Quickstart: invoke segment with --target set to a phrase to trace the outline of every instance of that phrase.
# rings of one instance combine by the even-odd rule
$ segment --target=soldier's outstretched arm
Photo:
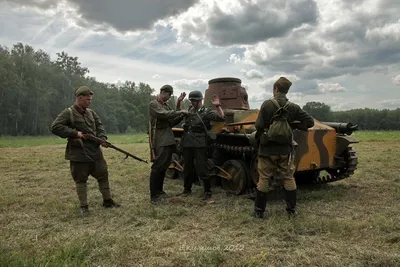
[[[172,127],[176,125],[182,121],[186,115],[182,113],[180,116],[174,118],[169,120],[171,128]]]
[[[77,131],[70,127],[70,116],[69,111],[70,110],[66,109],[59,114],[53,122],[51,126],[51,131],[53,134],[58,136],[62,138],[75,137],[77,136]]]
[[[151,102],[149,106],[149,110],[151,115],[156,117],[160,119],[165,119],[169,120],[179,116],[183,114],[187,114],[187,111],[185,110],[176,111],[174,110],[167,110],[160,107],[159,106],[157,103],[153,102]]]
[[[312,116],[310,115],[305,111],[299,107],[298,108],[298,112],[297,112],[295,120],[301,121],[300,122],[300,124],[295,128],[302,130],[307,131],[307,129],[313,127],[314,125],[314,120]]]

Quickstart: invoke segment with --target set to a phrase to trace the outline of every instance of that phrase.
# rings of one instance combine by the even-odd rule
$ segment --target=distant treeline
[[[49,126],[61,110],[72,105],[74,101],[74,89],[82,85],[87,85],[95,91],[95,95],[92,107],[99,115],[108,133],[123,133],[146,132],[148,125],[148,103],[158,89],[151,88],[148,84],[127,81],[121,85],[100,82],[89,76],[89,70],[81,65],[77,57],[70,56],[64,52],[57,53],[57,58],[54,62],[46,52],[18,42],[11,48],[0,45],[0,135],[50,135]],[[350,121],[355,124],[359,124],[360,128],[374,130],[383,129],[400,130],[400,109],[392,110],[383,110],[361,109],[337,112],[332,112],[329,106],[322,103],[310,102],[303,106],[317,119],[324,121],[341,121],[346,122]],[[175,106],[176,97],[171,99],[171,106]],[[187,100],[182,107],[187,107]]]
[[[343,111],[331,111],[331,107],[323,103],[317,102],[308,102],[303,108],[316,119],[327,122],[350,122],[358,125],[360,130],[400,130],[400,108],[393,110],[386,109],[380,110],[367,108],[359,109],[354,109]]]

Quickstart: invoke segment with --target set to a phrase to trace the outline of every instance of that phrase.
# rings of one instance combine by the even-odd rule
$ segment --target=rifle
[[[154,138],[154,134],[153,128],[151,124],[151,121],[149,121],[149,123],[148,138],[150,149],[150,158],[151,162],[154,162],[155,160],[155,150],[153,146]]]
[[[109,142],[101,139],[90,134],[83,134],[84,138],[88,140],[90,140],[97,143],[98,144],[106,143],[108,148],[109,147],[112,148],[126,155],[125,159],[129,157],[131,157],[139,161],[146,163],[148,163],[147,160],[144,160],[135,156],[132,154],[113,145]]]

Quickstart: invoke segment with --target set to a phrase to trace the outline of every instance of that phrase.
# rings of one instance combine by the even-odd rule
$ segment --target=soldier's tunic
[[[150,181],[150,192],[151,198],[154,198],[163,192],[164,177],[172,158],[172,154],[176,148],[176,142],[173,134],[172,127],[177,124],[183,119],[184,115],[180,112],[173,110],[165,103],[160,99],[158,98],[150,102],[149,107],[149,112],[151,127],[154,134],[152,137],[152,146],[155,150],[155,158],[151,168]]]
[[[257,185],[257,189],[262,192],[269,192],[269,181],[271,176],[275,173],[279,174],[278,178],[284,179],[284,189],[291,191],[296,189],[296,184],[293,175],[295,171],[295,164],[293,160],[290,160],[290,155],[292,151],[292,146],[279,144],[272,142],[270,142],[264,145],[260,145],[258,151],[258,164],[259,180]],[[296,128],[305,131],[314,125],[314,121],[312,117],[303,110],[295,103],[291,103],[287,108],[289,112],[288,122],[296,121],[300,121],[300,124],[296,124]],[[272,116],[278,108],[271,100],[265,100],[260,109],[258,117],[255,124],[258,133],[262,132],[270,127]],[[288,100],[284,94],[279,94],[275,98],[281,106],[284,106]]]
[[[87,134],[91,134],[103,140],[107,140],[107,138],[104,127],[98,115],[91,109],[82,110],[78,106],[74,105],[69,108],[63,110],[54,121],[51,126],[51,132],[56,135],[62,138],[68,138],[65,153],[65,159],[70,160],[70,169],[72,177],[76,184],[77,193],[81,206],[87,206],[87,181],[90,174],[98,181],[100,191],[104,199],[110,199],[111,195],[108,176],[108,168],[99,144],[88,140],[76,138],[78,131]]]
[[[183,139],[181,145],[183,149],[184,165],[184,190],[191,192],[192,183],[194,179],[193,174],[194,167],[196,167],[197,174],[203,182],[205,192],[210,192],[211,186],[209,179],[209,174],[207,166],[207,133],[206,129],[209,130],[211,121],[216,121],[221,122],[225,120],[225,117],[220,117],[216,111],[203,107],[197,111],[191,106],[188,111],[189,115],[185,118],[183,127],[184,129]]]

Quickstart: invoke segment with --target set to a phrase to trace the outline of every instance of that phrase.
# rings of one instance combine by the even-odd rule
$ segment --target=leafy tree
[[[323,103],[317,102],[307,102],[305,106],[303,106],[303,109],[313,117],[318,120],[321,121],[331,121],[333,118],[333,114],[331,109],[330,106]]]

